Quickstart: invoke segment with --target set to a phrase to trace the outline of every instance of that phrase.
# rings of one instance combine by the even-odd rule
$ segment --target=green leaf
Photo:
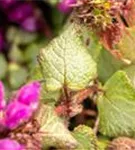
[[[103,82],[103,83],[109,79],[113,74],[115,72],[121,68],[125,64],[122,61],[115,58],[104,48],[100,41],[100,40],[96,34],[89,28],[81,24],[79,24],[75,23],[75,28],[79,28],[79,32],[80,38],[82,42],[82,43],[88,51],[92,57],[96,62],[97,64],[97,68],[98,76],[101,82]]]
[[[29,80],[37,80],[42,81],[43,79],[43,75],[41,71],[40,72],[41,68],[39,65],[39,64],[36,63],[34,67],[32,68],[30,73]]]
[[[29,45],[28,46],[25,50],[24,55],[25,60],[29,62],[34,60],[38,54],[40,47],[38,44],[34,43],[33,43]]]
[[[24,58],[23,52],[21,50],[18,46],[19,45],[13,44],[10,49],[8,55],[11,61],[15,62],[20,63],[24,62],[25,59]]]
[[[42,102],[50,105],[53,105],[54,106],[58,100],[59,100],[61,95],[61,91],[47,91],[43,89],[46,89],[46,85],[44,84],[42,84],[41,97],[41,101],[44,101]]]
[[[11,27],[8,29],[6,36],[8,41],[9,42],[23,45],[28,44],[32,42],[37,39],[37,34],[35,33],[30,33],[23,30],[17,29],[19,28]]]
[[[101,135],[98,135],[98,143],[97,141],[98,146],[98,150],[107,150],[108,145],[110,142],[110,140],[108,139],[109,138]]]
[[[80,27],[80,35],[83,43],[87,49],[94,60],[97,61],[99,56],[102,49],[102,46],[100,40],[94,32],[85,26],[81,25],[79,25]]]
[[[131,65],[133,66],[129,66],[125,68],[124,69],[124,70],[127,74],[129,78],[130,79],[133,86],[135,87],[135,65]]]
[[[73,130],[73,135],[77,140],[79,144],[79,146],[75,149],[78,150],[97,150],[97,140],[95,135],[94,134],[92,129],[84,125],[79,125],[81,126],[76,127],[74,131]]]
[[[51,15],[52,19],[53,30],[56,35],[58,35],[59,32],[61,32],[61,28],[62,29],[65,18],[65,14],[60,12],[57,7],[53,7],[52,12],[52,17]]]
[[[124,71],[118,71],[108,80],[104,87],[104,94],[99,96],[98,101],[98,106],[100,122],[99,123],[100,132],[105,135],[108,136],[112,137],[123,136],[133,136],[135,133],[135,118],[134,120],[135,112],[135,89],[132,85],[127,75]]]
[[[41,41],[33,42],[27,46],[24,50],[24,55],[25,61],[30,62],[31,62],[35,63],[36,57],[38,54],[40,49],[46,44],[47,44],[48,41],[46,39],[42,38],[38,39]]]
[[[132,27],[124,29],[126,30],[122,32],[124,33],[123,34],[122,38],[119,43],[116,47],[122,54],[124,57],[125,58],[133,62],[134,64],[135,62],[135,43],[134,45],[135,41],[135,26]]]
[[[8,66],[7,67],[7,63],[4,56],[1,54],[0,55],[0,69],[1,67],[0,72],[0,79],[4,78],[6,74]]]
[[[108,144],[100,141],[98,141],[97,145],[98,143],[98,150],[107,150],[107,148]]]
[[[9,83],[12,89],[16,89],[20,87],[21,85],[25,83],[26,79],[28,74],[27,75],[27,70],[24,68],[14,63],[13,63],[9,64],[8,72],[9,82]]]
[[[61,89],[64,85],[65,85],[72,90],[79,90],[86,87],[90,83],[92,79],[96,77],[96,64],[88,52],[83,45],[78,35],[76,30],[73,25],[70,25],[61,35],[50,42],[50,44],[40,51],[39,57],[39,61],[42,69],[43,75],[46,81],[46,90],[49,91],[53,91]],[[69,37],[70,34],[70,39]]]
[[[30,81],[36,80],[41,81],[42,84],[41,85],[42,89],[41,87],[41,95],[40,93],[41,99],[40,97],[41,101],[42,101],[47,104],[54,105],[55,105],[55,104],[60,97],[61,93],[61,91],[46,91],[46,89],[45,80],[41,71],[40,72],[41,68],[39,65],[40,64],[36,64],[31,71],[29,78],[29,82]]]
[[[42,139],[43,137],[43,145],[45,149],[46,149],[52,146],[61,149],[71,149],[75,148],[78,144],[78,143],[74,137],[73,137],[64,124],[64,123],[57,115],[54,111],[52,107],[46,105],[42,105],[39,112],[37,116],[37,119],[40,123],[41,127],[40,129],[41,133],[44,133]]]
[[[105,83],[110,77],[124,65],[122,62],[123,61],[117,60],[119,59],[113,58],[115,57],[111,55],[108,51],[103,48],[102,49],[99,56],[98,57],[97,62],[98,76],[101,82]]]

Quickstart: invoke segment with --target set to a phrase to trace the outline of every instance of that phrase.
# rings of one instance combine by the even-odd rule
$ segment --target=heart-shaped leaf
[[[70,149],[75,148],[78,144],[78,143],[75,138],[71,135],[70,130],[69,132],[66,126],[63,121],[59,118],[55,112],[52,107],[46,105],[42,105],[39,112],[37,116],[37,119],[40,123],[41,128],[40,129],[41,133],[43,133],[43,144],[46,149],[52,146],[57,148],[66,149]]]
[[[84,45],[80,37],[81,35],[79,34],[80,26],[73,23],[68,25],[60,36],[57,37],[53,40],[44,48],[40,51],[38,58],[39,63],[38,67],[35,68],[32,74],[31,78],[44,81],[42,85],[43,85],[42,99],[44,99],[44,101],[48,102],[48,98],[53,100],[53,98],[55,102],[59,97],[62,90],[65,85],[68,88],[73,91],[82,89],[88,86],[93,79],[96,78],[97,74],[97,69],[96,64]],[[70,34],[70,39],[69,37]]]
[[[40,51],[39,57],[39,61],[42,68],[43,75],[46,81],[46,87],[47,91],[54,91],[62,88],[64,85],[73,90],[78,90],[84,88],[89,84],[92,79],[96,77],[96,64],[88,52],[83,45],[78,35],[76,30],[73,25],[70,25],[60,36],[55,39],[51,41],[49,45]],[[70,39],[69,37],[70,34]]]
[[[135,112],[135,90],[127,75],[124,71],[118,71],[108,80],[104,87],[104,94],[99,96],[98,101],[98,106],[100,122],[99,121],[100,132],[105,135],[112,137],[123,136],[133,136],[135,132],[135,118],[134,120]]]

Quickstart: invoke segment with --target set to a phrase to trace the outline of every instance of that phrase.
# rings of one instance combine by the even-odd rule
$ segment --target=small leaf
[[[8,72],[9,80],[9,84],[10,84],[12,89],[16,89],[22,85],[24,82],[25,84],[26,79],[28,74],[27,75],[27,70],[24,68],[14,63],[10,63],[12,64],[9,64]]]
[[[36,42],[29,44],[26,48],[24,52],[24,57],[26,61],[30,62],[35,60],[36,56],[37,56],[40,49],[42,47],[46,44],[47,40],[43,39],[42,38],[40,42]]]
[[[97,141],[98,146],[98,150],[108,150],[106,149],[110,141],[109,140],[107,137],[100,135],[98,135],[98,143]]]
[[[24,57],[23,53],[19,47],[17,46],[19,45],[13,44],[10,49],[9,52],[9,54],[8,54],[11,61],[15,62],[20,63],[24,62]]]
[[[77,140],[79,144],[78,148],[75,149],[78,150],[97,150],[97,140],[95,135],[94,134],[92,129],[84,125],[79,125],[81,126],[76,127],[74,131],[73,130],[73,135]]]
[[[8,41],[11,42],[18,44],[22,44],[20,45],[24,44],[28,44],[32,42],[37,38],[37,34],[35,33],[30,33],[23,30],[19,30],[19,29],[14,27],[10,27],[7,32],[6,36]]]
[[[135,118],[134,120],[135,112],[135,90],[132,85],[125,72],[123,71],[118,71],[108,80],[104,87],[104,94],[99,96],[98,101],[98,106],[100,122],[99,123],[100,132],[105,135],[108,136],[112,137],[123,136],[133,136],[135,133]]]
[[[107,144],[103,142],[98,141],[97,145],[98,143],[98,150],[106,150],[107,146]]]
[[[129,78],[131,81],[131,82],[135,88],[135,65],[133,65],[125,68],[124,69],[124,70],[127,74]]]
[[[36,63],[35,65],[31,70],[29,80],[39,80],[39,81],[43,80],[43,75],[41,71],[40,72],[41,68],[39,65],[39,64]]]
[[[135,41],[135,26],[128,28],[125,29],[125,33],[124,31],[123,34],[122,38],[116,47],[122,54],[124,58],[129,60],[133,62],[134,64],[135,62],[135,43],[134,45]]]
[[[78,25],[80,28],[80,33],[81,39],[84,44],[94,60],[97,61],[98,58],[102,49],[102,45],[99,38],[97,36],[94,32],[87,27],[81,24],[80,26],[80,24]]]
[[[4,76],[5,77],[7,71],[8,65],[7,67],[7,63],[3,55],[1,53],[0,55],[0,69],[1,67],[0,72],[0,78],[1,80]]]
[[[98,58],[97,61],[98,74],[100,81],[104,82],[103,83],[109,79],[114,73],[120,69],[123,65],[122,61],[121,61],[117,59],[113,56],[106,50],[103,48],[102,49]]]
[[[39,112],[37,116],[37,119],[40,123],[41,127],[40,130],[42,134],[43,132],[43,144],[45,148],[46,149],[52,146],[61,149],[70,149],[75,148],[78,144],[78,143],[74,137],[71,134],[66,127],[61,119],[57,116],[52,107],[46,105],[42,105]]]

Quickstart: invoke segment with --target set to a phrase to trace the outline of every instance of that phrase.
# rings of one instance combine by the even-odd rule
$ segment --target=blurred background
[[[8,91],[15,90],[23,84],[26,80],[31,69],[36,62],[36,57],[41,47],[43,47],[54,37],[58,34],[62,27],[71,9],[65,5],[65,2],[72,2],[75,0],[61,0],[63,1],[55,0],[1,0],[0,3],[0,80],[2,80],[7,88]]]

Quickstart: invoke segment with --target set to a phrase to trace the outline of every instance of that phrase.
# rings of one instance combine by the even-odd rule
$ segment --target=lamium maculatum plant
[[[37,66],[32,70],[31,80],[41,80],[42,81],[41,99],[43,103],[54,110],[56,115],[63,123],[66,129],[71,129],[70,134],[74,140],[69,138],[68,134],[62,134],[62,129],[59,131],[60,125],[51,121],[49,129],[47,125],[42,129],[46,132],[50,132],[46,135],[45,148],[54,147],[57,149],[88,149],[93,150],[108,149],[108,150],[121,148],[121,144],[123,150],[127,147],[134,147],[135,143],[134,139],[129,139],[134,137],[135,133],[135,123],[134,119],[135,111],[135,65],[134,67],[135,49],[134,45],[135,37],[134,35],[135,31],[135,24],[134,20],[135,14],[135,0],[79,0],[74,3],[71,2],[70,7],[73,7],[73,12],[69,18],[61,34],[53,40],[44,48],[39,52]],[[110,138],[115,140],[111,143]],[[78,125],[83,123],[83,127]],[[52,126],[53,130],[49,130]],[[114,139],[118,137],[120,140]],[[55,140],[51,140],[52,137]]]
[[[29,148],[36,150],[49,150],[53,149],[72,150],[135,150],[135,91],[135,48],[134,44],[135,40],[135,0],[85,0],[69,1],[63,0],[55,3],[63,13],[69,13],[69,17],[65,25],[59,35],[53,39],[44,47],[40,50],[37,59],[37,63],[32,69],[28,79],[29,83],[25,85],[13,95],[10,101],[4,102],[4,92],[2,82],[0,85],[0,111],[1,115],[0,122],[1,127],[0,130],[0,148],[9,149],[6,146],[14,147],[14,150],[21,150]]]

